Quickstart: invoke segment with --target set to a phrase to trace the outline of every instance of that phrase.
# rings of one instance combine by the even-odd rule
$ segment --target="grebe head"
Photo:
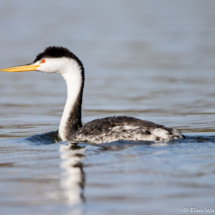
[[[79,59],[71,52],[67,49],[63,47],[58,47],[52,46],[54,47],[49,47],[45,49],[43,53],[38,54],[36,58],[33,63],[33,65],[38,66],[36,70],[41,72],[48,73],[58,73],[62,75],[71,71],[82,71],[83,69],[83,65]]]
[[[42,53],[38,54],[34,62],[29,64],[15,67],[13,67],[2,69],[0,71],[11,72],[15,72],[34,71],[38,71],[46,73],[58,73],[64,76],[64,74],[74,72],[78,72],[78,71],[82,73],[82,76],[84,76],[84,70],[82,62],[71,52],[67,49],[63,47],[62,47],[50,46],[52,47],[47,47]]]

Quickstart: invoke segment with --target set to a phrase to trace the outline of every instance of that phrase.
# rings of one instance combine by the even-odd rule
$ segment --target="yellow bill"
[[[40,65],[35,65],[31,64],[29,65],[25,65],[21,66],[13,67],[8,68],[0,69],[0,71],[5,72],[22,72],[31,71],[35,71],[39,66]]]

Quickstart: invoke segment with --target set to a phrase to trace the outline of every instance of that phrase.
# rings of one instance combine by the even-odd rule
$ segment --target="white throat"
[[[59,130],[59,134],[62,140],[64,141],[68,140],[67,137],[68,124],[73,122],[69,122],[69,118],[72,113],[76,102],[82,86],[82,81],[83,83],[81,72],[79,66],[73,63],[72,68],[70,66],[69,71],[62,73],[61,74],[65,80],[67,85],[67,99],[63,113],[60,123]]]

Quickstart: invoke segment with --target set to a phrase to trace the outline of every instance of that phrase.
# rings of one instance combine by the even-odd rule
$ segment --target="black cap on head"
[[[66,48],[62,47],[58,46],[60,47],[54,46],[50,46],[46,48],[42,53],[38,54],[35,60],[34,59],[34,63],[42,59],[43,58],[58,58],[65,57],[74,59],[79,65],[83,72],[84,70],[84,68],[82,63],[76,55],[75,55]]]

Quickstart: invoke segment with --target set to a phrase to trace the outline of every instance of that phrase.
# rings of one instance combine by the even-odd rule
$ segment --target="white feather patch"
[[[169,132],[166,130],[159,128],[155,128],[157,129],[151,130],[151,132],[152,134],[157,137],[164,139],[169,139]]]
[[[70,62],[65,62],[67,66],[62,70],[60,74],[62,75],[66,82],[67,86],[67,99],[63,113],[60,124],[59,129],[59,134],[63,141],[66,140],[65,133],[67,121],[69,117],[71,111],[76,101],[78,95],[80,91],[82,83],[82,78],[81,71],[79,66],[74,60],[70,60]]]

